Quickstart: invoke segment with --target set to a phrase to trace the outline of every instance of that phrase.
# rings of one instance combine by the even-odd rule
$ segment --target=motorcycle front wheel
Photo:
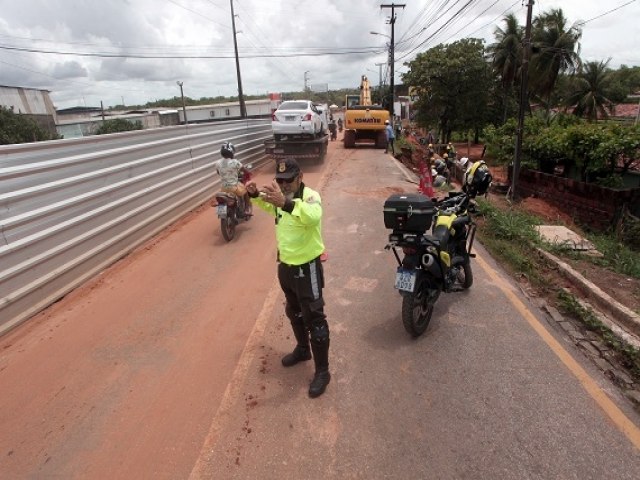
[[[417,291],[403,295],[402,306],[402,318],[404,327],[407,332],[414,337],[422,335],[427,328],[432,317],[434,306],[440,294],[440,289],[422,288]]]
[[[227,217],[221,219],[221,226],[222,234],[224,238],[227,242],[231,241],[235,235],[235,223],[232,218]]]

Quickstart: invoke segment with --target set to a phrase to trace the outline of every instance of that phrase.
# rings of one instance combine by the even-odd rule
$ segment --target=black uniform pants
[[[322,263],[318,257],[310,262],[299,266],[293,266],[282,263],[278,264],[278,279],[286,299],[285,313],[295,327],[301,316],[306,330],[310,333],[312,343],[328,343],[329,337],[329,330],[324,311],[324,301],[322,295],[322,289],[324,285],[324,280]]]

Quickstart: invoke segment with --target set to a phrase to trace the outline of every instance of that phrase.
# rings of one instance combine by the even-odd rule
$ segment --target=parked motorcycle
[[[218,191],[214,195],[217,203],[216,212],[221,224],[222,235],[226,241],[231,241],[235,235],[236,226],[243,221],[247,221],[253,216],[246,213],[245,197],[239,197],[235,194],[222,191]],[[251,179],[251,175],[248,170],[251,168],[251,164],[245,165],[246,172],[240,172],[238,180],[245,184]]]
[[[474,208],[471,197],[466,193],[452,192],[448,198],[440,201],[434,201],[421,194],[405,194],[393,195],[385,202],[384,209],[385,227],[392,230],[386,250],[392,249],[398,263],[395,285],[402,297],[402,319],[405,330],[414,337],[420,336],[427,328],[432,317],[434,306],[441,293],[457,292],[470,288],[474,280],[469,259],[475,256],[471,251],[475,235],[476,225],[470,215]],[[397,249],[401,249],[404,256],[400,258]],[[432,233],[426,233],[433,224]]]

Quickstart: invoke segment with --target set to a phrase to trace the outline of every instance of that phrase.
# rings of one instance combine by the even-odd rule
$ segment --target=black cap
[[[300,168],[296,160],[292,158],[288,158],[283,160],[278,160],[276,163],[276,172],[275,179],[292,179],[300,173]]]

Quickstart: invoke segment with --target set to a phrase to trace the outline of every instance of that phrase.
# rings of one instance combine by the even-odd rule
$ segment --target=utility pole
[[[180,88],[181,97],[184,121],[185,126],[187,123],[187,117],[185,101],[183,91],[183,82],[181,81],[177,81],[176,83]]]
[[[394,114],[394,101],[395,97],[394,72],[394,27],[396,18],[395,13],[395,8],[405,8],[405,4],[397,4],[394,3],[390,4],[382,4],[380,8],[391,8],[391,16],[389,22],[391,25],[390,56],[389,60],[390,66],[390,101],[389,108],[390,118],[393,122]]]
[[[513,201],[517,198],[516,191],[520,168],[523,138],[525,109],[528,104],[528,71],[531,54],[532,8],[533,10],[534,0],[529,0],[527,7],[527,17],[523,50],[523,61],[521,69],[521,83],[520,98],[518,116],[518,124],[516,132],[516,142],[511,185],[511,200]]]
[[[309,89],[308,85],[309,75],[308,77],[309,71],[305,71],[304,74],[304,89],[305,93],[307,93]]]
[[[238,91],[240,110],[241,118],[246,118],[247,114],[246,112],[246,108],[243,94],[239,60],[237,43],[235,21],[235,17],[233,4],[233,0],[230,0],[232,21],[233,39],[234,44],[235,56],[237,75]]]

